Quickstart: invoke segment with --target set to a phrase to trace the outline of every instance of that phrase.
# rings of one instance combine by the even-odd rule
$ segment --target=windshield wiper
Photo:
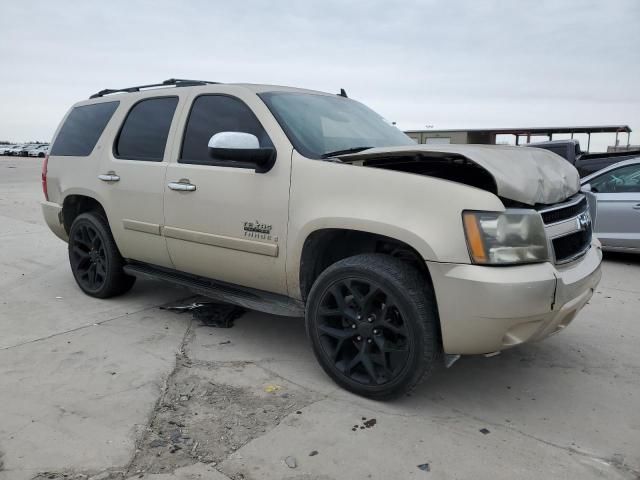
[[[324,159],[340,155],[347,154],[357,153],[361,151],[373,148],[375,148],[371,146],[363,146],[359,147],[353,147],[348,149],[338,150],[330,152],[324,153],[326,154],[321,155],[321,158]]]

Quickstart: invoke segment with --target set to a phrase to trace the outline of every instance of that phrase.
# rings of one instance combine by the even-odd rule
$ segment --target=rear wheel
[[[378,399],[388,399],[409,392],[427,375],[441,364],[441,350],[438,315],[430,284],[415,267],[396,258],[378,254],[364,254],[344,259],[327,268],[318,278],[309,294],[306,313],[307,333],[312,343],[315,355],[325,372],[342,387],[357,394]]]
[[[125,263],[119,252],[112,236],[106,219],[96,211],[78,215],[70,228],[68,249],[71,268],[75,279],[79,287],[88,295],[99,298],[106,298],[122,294],[130,290],[135,282],[135,277],[126,275],[123,269]]]

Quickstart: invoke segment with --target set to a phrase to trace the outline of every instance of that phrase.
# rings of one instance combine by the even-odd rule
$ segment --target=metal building
[[[606,125],[604,126],[579,126],[555,127],[509,128],[481,129],[453,130],[411,130],[404,132],[418,143],[436,144],[440,143],[463,144],[496,144],[496,136],[501,135],[513,135],[516,145],[531,143],[531,137],[547,137],[549,141],[554,139],[552,135],[569,134],[573,139],[574,134],[587,134],[587,152],[590,147],[591,134],[598,133],[616,133],[616,146],[619,146],[619,133],[625,133],[628,147],[630,142],[630,135],[632,131],[628,125]]]

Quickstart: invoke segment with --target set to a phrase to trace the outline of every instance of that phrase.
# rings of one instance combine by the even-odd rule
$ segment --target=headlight
[[[499,265],[542,262],[549,260],[548,244],[541,215],[534,211],[522,209],[512,209],[501,212],[463,211],[463,222],[467,243],[471,258],[476,264]]]

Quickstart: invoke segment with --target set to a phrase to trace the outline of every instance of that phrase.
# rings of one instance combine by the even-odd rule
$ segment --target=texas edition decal
[[[271,235],[272,225],[265,224],[260,222],[257,220],[254,222],[243,222],[244,236],[248,238],[264,240],[275,241],[277,242],[277,237],[272,237]]]

